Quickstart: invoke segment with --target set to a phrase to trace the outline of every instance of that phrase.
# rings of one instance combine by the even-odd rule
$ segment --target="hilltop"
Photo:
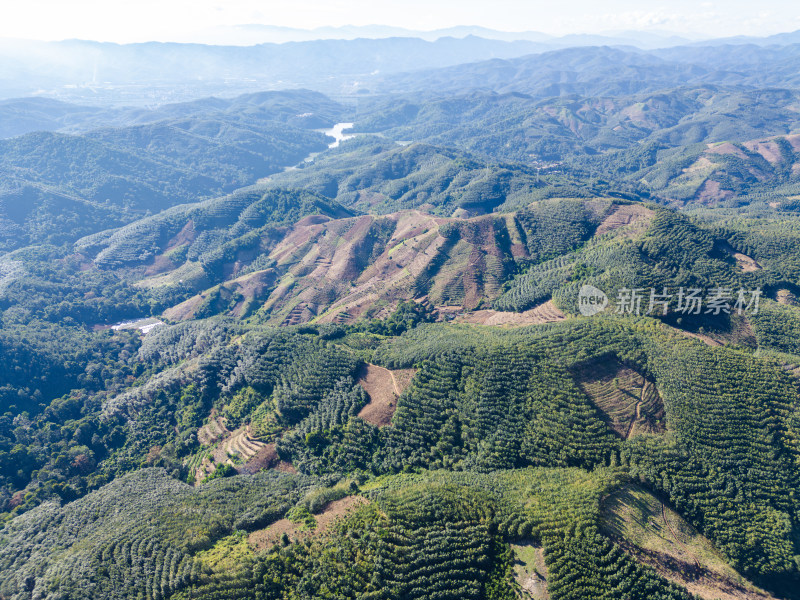
[[[97,107],[32,98],[0,102],[0,420],[0,598],[190,600],[428,599],[447,600],[793,600],[800,597],[800,103],[793,37],[645,50],[627,47],[579,47],[519,57],[546,42],[464,39],[333,40],[252,48],[63,43],[58,50],[96,53],[99,74],[113,83],[97,86]],[[337,93],[287,89],[162,105],[163,93],[195,98],[211,88],[231,95],[269,79],[278,88],[303,79]],[[103,94],[151,93],[149,106],[107,106]],[[212,77],[192,84],[187,63],[202,59]],[[145,88],[157,68],[176,77]],[[42,71],[52,85],[75,75]],[[462,63],[497,51],[490,62]],[[6,75],[25,61],[0,67]]]

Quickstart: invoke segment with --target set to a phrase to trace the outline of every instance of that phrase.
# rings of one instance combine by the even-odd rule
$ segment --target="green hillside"
[[[0,185],[0,249],[5,251],[36,243],[62,244],[94,232],[119,226],[179,204],[213,197],[241,188],[302,161],[309,153],[324,150],[331,139],[311,127],[330,127],[346,110],[321,95],[299,92],[295,95],[251,96],[218,105],[178,105],[148,114],[145,110],[124,112],[103,117],[94,115],[97,125],[114,124],[86,130],[91,120],[79,134],[36,132],[0,141],[0,170],[6,175]],[[298,118],[300,113],[311,115],[307,118]]]
[[[243,336],[239,326],[196,323],[160,329],[147,337],[135,360],[157,368],[147,383],[98,401],[86,397],[80,412],[89,413],[68,425],[91,442],[83,447],[65,437],[28,451],[52,456],[38,471],[36,494],[26,496],[12,514],[54,493],[68,500],[84,486],[117,476],[142,466],[160,465],[193,480],[193,457],[209,452],[194,434],[208,412],[221,416],[229,430],[246,423],[260,444],[276,441],[278,457],[312,479],[277,474],[216,479],[192,488],[154,471],[139,471],[62,508],[47,503],[10,522],[3,533],[9,577],[2,582],[4,594],[45,585],[57,575],[60,587],[89,595],[102,588],[112,596],[127,588],[165,595],[198,586],[191,594],[226,593],[272,582],[319,581],[320,568],[352,594],[383,582],[383,593],[400,596],[415,577],[426,587],[424,561],[433,559],[428,541],[419,560],[411,559],[420,540],[441,539],[443,558],[437,573],[452,559],[460,575],[444,577],[449,593],[484,597],[489,581],[496,593],[511,593],[509,542],[529,538],[544,546],[550,594],[557,598],[614,597],[620,584],[633,593],[685,597],[646,566],[640,566],[598,531],[597,498],[634,478],[660,494],[713,543],[735,569],[762,584],[789,586],[796,574],[793,525],[796,518],[797,463],[796,382],[779,365],[741,350],[710,347],[649,320],[602,319],[502,331],[432,324],[365,346],[357,340],[365,334],[327,329],[253,330]],[[600,404],[578,385],[592,375],[584,366],[608,356],[649,378],[662,396],[666,432],[621,436],[607,423]],[[301,527],[273,551],[254,552],[243,540],[271,538],[268,530],[299,501],[304,491],[350,477],[381,513],[364,505],[334,528],[307,537]],[[400,398],[390,427],[375,428],[356,415],[368,400],[354,379],[359,362],[355,349],[365,358],[393,369],[414,366],[418,371]],[[140,552],[152,565],[140,575],[125,575],[130,563],[116,557],[115,531],[130,531],[128,510],[118,511],[118,497],[153,511],[138,535],[125,537],[131,557]],[[328,503],[360,490],[352,484],[308,496],[302,505],[318,515]],[[47,431],[58,410],[69,410],[60,401],[32,421],[29,431]],[[329,564],[325,548],[343,545],[362,558],[355,562],[339,557]],[[94,515],[92,528],[75,540],[75,528],[86,513]],[[197,525],[169,516],[185,512],[186,501],[195,507]],[[96,564],[101,577],[82,585],[86,564]],[[297,489],[297,495],[265,491],[284,481]],[[575,578],[576,569],[608,573],[610,578]],[[26,550],[36,531],[54,541]],[[255,457],[239,463],[232,453],[234,470],[245,472]],[[389,479],[374,476],[410,471],[420,475]],[[390,564],[399,564],[375,579],[375,565]],[[148,503],[144,488],[169,502]],[[50,546],[73,549],[67,554],[47,554]],[[22,570],[10,567],[21,556],[27,556]],[[468,552],[459,559],[449,543]],[[254,493],[259,503],[243,499]]]
[[[147,44],[102,49],[137,66],[128,83],[159,66],[140,60],[174,50],[165,72],[193,57],[218,57],[229,73],[186,90],[223,89],[226,95],[175,104],[83,107],[32,97],[1,103],[0,139],[0,600],[412,600],[799,600],[800,588],[800,98],[795,88],[799,47],[781,40],[643,51],[622,47],[571,48],[528,57],[421,70],[493,48],[512,53],[539,42],[496,42],[470,37],[426,42],[405,38],[212,48]],[[286,77],[273,85],[325,76],[327,89],[346,90],[334,99],[304,89],[231,96],[266,72]],[[311,47],[330,50],[316,62],[301,56]],[[379,47],[390,56],[360,56]]]

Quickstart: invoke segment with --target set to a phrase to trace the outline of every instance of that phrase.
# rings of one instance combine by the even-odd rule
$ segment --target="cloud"
[[[562,0],[558,2],[539,0],[491,0],[437,0],[285,0],[239,0],[223,3],[218,0],[140,0],[134,4],[127,0],[26,0],[22,2],[7,2],[0,20],[0,36],[51,39],[78,37],[122,42],[178,39],[190,32],[245,23],[257,23],[310,29],[326,25],[347,25],[388,24],[412,28],[428,29],[464,25],[478,25],[510,31],[533,30],[556,34],[595,33],[612,29],[660,29],[704,35],[769,34],[796,28],[800,17],[800,8],[794,3],[789,8],[784,0],[728,0],[724,3],[705,0],[673,0],[644,4],[639,0]]]

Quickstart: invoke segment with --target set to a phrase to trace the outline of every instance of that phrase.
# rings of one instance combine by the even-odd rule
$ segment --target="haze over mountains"
[[[692,81],[704,83],[781,86],[781,80],[797,70],[797,34],[788,34],[763,38],[742,38],[686,44],[687,40],[674,40],[654,45],[641,42],[653,36],[630,34],[626,37],[571,36],[558,40],[541,41],[532,36],[509,39],[503,36],[481,37],[470,32],[463,37],[446,36],[427,39],[401,36],[374,38],[330,39],[238,46],[162,43],[116,44],[82,41],[42,42],[7,40],[0,44],[0,99],[34,95],[98,105],[119,104],[154,105],[215,95],[231,96],[247,92],[304,87],[339,96],[364,95],[401,91],[409,82],[402,77],[387,83],[386,78],[399,73],[452,67],[457,71],[465,71],[464,63],[478,63],[471,68],[474,77],[480,77],[481,61],[495,59],[512,61],[498,72],[532,63],[567,82],[598,66],[579,57],[594,54],[588,47],[609,46],[619,53],[612,59],[629,67],[659,65],[665,73],[658,83],[663,86]],[[618,78],[601,69],[597,76]]]
[[[326,27],[320,27],[311,30],[276,26],[252,24],[217,28],[204,31],[200,34],[206,43],[241,45],[253,45],[261,43],[276,43],[310,41],[326,39],[350,39],[365,38],[376,39],[394,37],[409,37],[432,41],[447,37],[460,38],[471,36],[494,40],[538,42],[545,48],[609,44],[627,44],[650,48],[689,43],[695,39],[665,32],[644,32],[630,31],[601,34],[573,34],[562,36],[551,35],[535,31],[502,31],[480,26],[458,26],[424,31],[420,30],[381,25]]]

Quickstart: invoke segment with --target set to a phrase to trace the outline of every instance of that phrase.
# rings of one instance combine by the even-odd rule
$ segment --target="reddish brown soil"
[[[728,142],[725,142],[720,144],[714,145],[710,144],[708,150],[706,150],[706,154],[731,154],[745,160],[748,159],[747,155],[739,148],[732,143]]]
[[[264,529],[258,530],[252,533],[248,536],[248,541],[250,546],[258,550],[262,550],[267,549],[279,542],[284,533],[293,541],[297,539],[298,529],[298,525],[287,519],[281,519]]]
[[[167,244],[164,251],[167,252],[181,245],[193,242],[196,236],[194,228],[194,224],[191,219],[181,230],[178,234],[171,239]]]
[[[628,439],[641,433],[663,433],[665,412],[661,397],[654,384],[637,371],[622,364],[613,357],[594,360],[576,367],[574,371],[576,380],[579,386],[599,409],[610,428],[623,438]]]
[[[412,369],[393,371],[372,364],[368,364],[363,366],[359,375],[358,382],[369,396],[370,402],[360,411],[358,416],[369,423],[378,427],[389,425],[397,406],[397,401],[402,393],[410,383],[416,371]]]
[[[179,265],[175,264],[171,259],[164,255],[157,255],[154,259],[153,263],[146,268],[144,272],[144,276],[149,277],[171,271],[177,268]]]
[[[708,179],[705,182],[698,191],[696,195],[697,201],[706,204],[714,203],[720,201],[726,200],[734,195],[732,191],[722,189],[719,182]]]
[[[559,310],[551,300],[530,310],[520,313],[489,310],[481,310],[463,314],[455,318],[454,322],[459,322],[495,326],[520,326],[540,324],[555,322],[566,319],[566,315]]]
[[[744,272],[752,272],[761,270],[761,266],[752,258],[742,253],[737,252],[727,243],[723,246],[723,250],[735,259],[740,269]]]
[[[198,441],[203,445],[210,445],[227,436],[229,432],[225,426],[224,421],[212,412],[211,418],[210,422],[199,429],[197,433]]]
[[[206,297],[202,294],[189,298],[189,299],[173,307],[166,309],[163,314],[163,317],[171,321],[180,321],[193,318],[194,314],[203,302]]]
[[[653,215],[653,211],[641,205],[634,204],[630,205],[622,205],[612,210],[610,214],[602,221],[596,231],[596,235],[600,235],[637,223],[644,227],[649,223]]]
[[[248,538],[249,545],[257,550],[264,550],[279,542],[284,533],[293,541],[326,533],[336,521],[362,505],[369,502],[362,496],[349,496],[329,503],[320,514],[314,516],[318,525],[312,530],[302,530],[301,525],[286,519],[282,519],[263,529],[251,533]]]
[[[279,461],[275,443],[271,443],[259,449],[257,453],[250,458],[245,464],[237,468],[237,472],[244,474],[254,474],[263,469],[268,469],[278,464]]]
[[[772,140],[764,140],[762,141],[755,141],[747,142],[743,145],[750,150],[758,153],[771,164],[776,164],[782,161],[782,155],[779,147],[776,141]]]
[[[361,496],[349,496],[329,503],[320,514],[315,516],[317,523],[317,527],[314,531],[318,534],[322,534],[329,530],[336,520],[351,512],[360,506],[368,503],[367,499]]]
[[[298,472],[291,462],[285,461],[281,461],[274,467],[276,471],[287,473],[294,474]]]
[[[776,295],[776,299],[778,303],[785,305],[791,305],[796,306],[798,303],[796,296],[788,289],[782,289],[777,291]]]

